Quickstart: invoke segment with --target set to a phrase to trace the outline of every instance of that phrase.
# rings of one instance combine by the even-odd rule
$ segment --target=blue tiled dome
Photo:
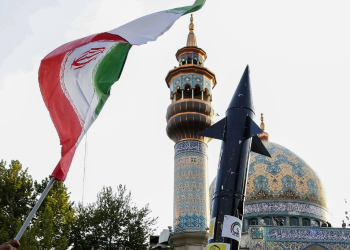
[[[293,152],[278,144],[267,141],[263,141],[265,146],[271,154],[272,158],[269,158],[252,152],[251,155],[247,187],[246,198],[246,202],[258,200],[274,199],[276,200],[281,199],[307,201],[326,207],[326,199],[323,186],[316,172],[301,158]]]
[[[246,195],[246,203],[255,203],[261,201],[269,202],[267,201],[269,200],[279,201],[286,200],[297,202],[298,201],[316,204],[325,208],[326,206],[326,199],[324,189],[321,181],[316,173],[304,160],[294,153],[286,148],[278,144],[263,140],[265,146],[271,154],[272,158],[269,158],[252,152],[251,154]],[[210,186],[210,194],[212,194],[215,187],[216,177]]]

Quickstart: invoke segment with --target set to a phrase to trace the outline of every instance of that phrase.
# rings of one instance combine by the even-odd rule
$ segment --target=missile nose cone
[[[228,109],[237,108],[247,108],[253,111],[254,112],[253,100],[252,98],[250,81],[249,72],[249,66],[248,64],[236,89],[229,106]]]

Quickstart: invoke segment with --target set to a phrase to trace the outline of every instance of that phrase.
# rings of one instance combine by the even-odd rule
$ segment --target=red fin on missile
[[[225,129],[226,121],[226,117],[209,127],[203,131],[197,134],[200,136],[202,136],[216,139],[223,140],[224,138]]]
[[[261,142],[260,138],[256,135],[257,136],[253,136],[252,141],[251,147],[251,151],[252,151],[261,155],[263,155],[272,158],[268,151],[265,147],[263,143]]]

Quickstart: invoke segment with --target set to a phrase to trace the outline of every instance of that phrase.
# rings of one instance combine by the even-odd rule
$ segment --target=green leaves
[[[56,182],[48,194],[21,239],[21,249],[31,250],[44,249],[51,249],[64,250],[68,248],[68,238],[71,229],[71,225],[75,222],[76,218],[74,214],[73,204],[69,200],[69,195],[66,188],[62,182]],[[27,169],[23,170],[19,161],[12,161],[8,168],[6,168],[6,163],[2,161],[0,163],[0,242],[5,242],[14,238],[36,202],[48,183],[49,179],[45,178],[41,183],[33,182],[32,178],[28,173]]]
[[[17,232],[17,225],[19,221],[24,221],[25,217],[30,211],[31,207],[35,205],[35,198],[33,194],[34,189],[33,186],[33,181],[27,170],[22,170],[22,165],[17,161],[12,161],[8,168],[6,168],[6,162],[2,161],[0,163],[0,235],[0,242],[5,242],[14,238]]]
[[[81,203],[76,209],[78,218],[72,230],[72,236],[70,240],[75,250],[82,249],[106,249],[110,250],[117,249],[121,249],[125,250],[130,249],[147,249],[149,236],[155,231],[151,227],[155,225],[157,218],[148,218],[151,211],[147,205],[139,210],[132,202],[131,193],[127,191],[125,186],[119,185],[116,193],[109,187],[105,187],[97,194],[97,201],[84,207]]]
[[[56,182],[53,186],[46,197],[20,240],[21,249],[32,250],[40,249],[45,250],[65,250],[69,248],[77,250],[103,249],[114,250],[125,250],[148,249],[149,236],[155,231],[151,228],[156,224],[157,218],[149,218],[150,211],[148,205],[139,208],[132,202],[131,193],[127,191],[125,186],[119,185],[115,193],[111,187],[105,187],[98,193],[96,202],[85,206],[81,204],[73,208],[74,203],[70,202],[68,190],[63,182]],[[40,182],[34,181],[28,173],[27,169],[23,170],[19,161],[12,161],[10,165],[6,168],[6,162],[0,161],[0,242],[6,242],[14,238],[33,207],[49,182],[49,177]]]

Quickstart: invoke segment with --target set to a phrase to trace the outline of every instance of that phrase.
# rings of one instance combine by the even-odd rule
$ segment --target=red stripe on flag
[[[76,40],[65,44],[57,48],[46,56],[43,60],[44,60],[57,56],[64,54],[69,51],[76,48],[80,47],[91,42],[100,41],[108,41],[123,42],[128,43],[128,41],[121,37],[120,36],[108,33],[104,33],[96,34]]]
[[[61,146],[62,144],[61,154],[62,158],[56,167],[51,176],[60,181],[64,181],[65,180],[76,149],[76,143],[82,132],[82,127],[75,111],[73,107],[65,95],[60,85],[60,76],[61,64],[66,54],[62,54],[51,58],[43,60],[41,63],[39,71],[39,83],[42,95],[47,108],[58,133]]]

